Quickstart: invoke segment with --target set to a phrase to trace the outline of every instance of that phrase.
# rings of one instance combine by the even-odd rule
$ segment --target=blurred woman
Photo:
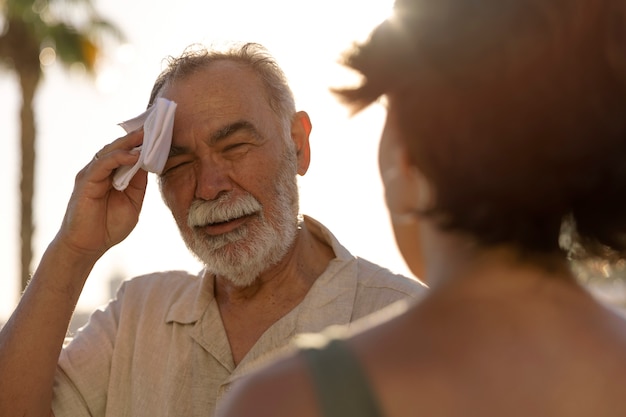
[[[238,387],[225,413],[228,417],[335,416],[465,416],[626,416],[626,324],[619,314],[599,302],[575,280],[568,257],[597,257],[609,261],[626,254],[626,0],[397,0],[393,15],[374,30],[367,41],[348,52],[345,63],[363,75],[362,85],[337,92],[356,112],[383,96],[389,109],[380,144],[380,169],[399,249],[414,272],[429,284],[430,291],[424,298],[377,325],[350,335],[334,332],[313,338],[318,345],[306,347],[256,374]]]

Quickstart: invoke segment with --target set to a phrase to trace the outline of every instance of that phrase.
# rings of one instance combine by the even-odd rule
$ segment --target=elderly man
[[[400,299],[417,296],[424,288],[418,281],[390,273],[386,269],[351,255],[325,227],[311,218],[299,215],[297,177],[306,173],[310,158],[309,137],[311,123],[306,113],[296,112],[293,96],[279,67],[263,47],[253,43],[222,50],[190,51],[172,61],[155,83],[149,104],[162,97],[177,103],[171,145],[165,167],[158,177],[162,196],[174,217],[186,245],[206,266],[198,276],[176,271],[157,273],[128,280],[105,310],[94,312],[88,325],[65,347],[61,347],[72,311],[93,265],[109,248],[123,240],[133,229],[138,219],[147,183],[147,173],[139,170],[123,192],[113,188],[114,170],[137,163],[143,132],[142,128],[106,145],[77,176],[75,188],[59,233],[46,251],[18,307],[0,335],[0,415],[21,415],[54,416],[210,416],[232,382],[287,346],[296,334],[319,331],[332,324],[347,324]]]

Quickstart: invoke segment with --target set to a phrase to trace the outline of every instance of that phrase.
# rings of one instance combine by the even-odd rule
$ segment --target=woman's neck
[[[540,254],[532,254],[524,253],[512,245],[483,246],[470,237],[456,233],[443,232],[430,224],[422,226],[422,242],[426,266],[426,281],[432,291],[455,288],[473,292],[506,292],[533,288],[549,281],[565,282],[577,285],[573,274],[564,256],[560,253]]]

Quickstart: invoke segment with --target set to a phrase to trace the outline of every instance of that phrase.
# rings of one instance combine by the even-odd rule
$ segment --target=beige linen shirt
[[[270,357],[290,344],[298,334],[320,331],[330,325],[345,325],[406,297],[417,298],[425,288],[416,280],[397,275],[379,266],[350,254],[326,228],[307,216],[304,220],[314,233],[331,245],[336,255],[300,304],[268,329],[238,365],[234,365],[229,344],[214,295],[214,278],[209,274],[192,275],[181,271],[160,272],[131,279],[121,286],[116,297],[104,309],[95,311],[87,324],[61,352],[54,387],[53,411],[56,417],[77,417],[81,416],[104,417],[212,416],[221,399],[236,379],[262,364]]]

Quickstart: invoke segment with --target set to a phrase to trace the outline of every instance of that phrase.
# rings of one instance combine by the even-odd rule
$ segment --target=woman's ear
[[[418,278],[423,279],[425,272],[425,265],[422,248],[422,241],[420,229],[421,216],[419,212],[426,208],[430,201],[430,185],[421,172],[412,164],[408,149],[386,126],[381,139],[379,158],[380,169],[385,191],[385,197],[396,242],[405,262],[413,274]]]
[[[431,186],[424,176],[412,162],[407,147],[396,139],[391,139],[387,137],[382,139],[379,155],[379,161],[382,180],[385,188],[385,197],[388,209],[393,215],[412,215],[427,208],[431,201]]]

